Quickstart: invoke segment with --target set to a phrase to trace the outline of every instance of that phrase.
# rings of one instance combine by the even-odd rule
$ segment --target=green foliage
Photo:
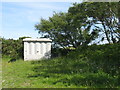
[[[120,49],[119,51],[120,45],[118,44],[113,44],[109,45],[105,44],[107,45],[92,45],[88,47],[80,47],[74,51],[69,53],[66,57],[64,57],[56,58],[51,60],[47,60],[36,62],[32,62],[32,64],[37,65],[38,65],[40,66],[37,66],[33,69],[35,73],[36,74],[30,75],[30,78],[41,77],[52,78],[54,77],[59,78],[55,81],[53,81],[53,84],[57,85],[58,83],[62,83],[67,86],[75,85],[79,87],[79,86],[88,87],[110,88],[114,88],[119,86],[119,74],[120,74],[119,70],[120,68],[119,63],[119,59]],[[40,65],[38,64],[42,64]]]
[[[63,57],[55,58],[49,60],[45,60],[28,62],[24,62],[21,60],[19,60],[13,63],[7,63],[7,62],[9,59],[3,60],[3,80],[5,80],[3,83],[3,87],[25,87],[23,88],[27,87],[31,88],[36,87],[34,88],[47,87],[56,87],[77,88],[91,88],[89,87],[96,88],[118,88],[120,85],[119,81],[120,79],[119,74],[120,76],[119,68],[120,70],[119,62],[120,64],[119,60],[120,50],[119,51],[120,45],[118,44],[113,44],[109,45],[105,44],[107,45],[92,45],[88,47],[82,48],[84,47],[80,47],[74,51],[70,52],[67,56]]]
[[[23,41],[21,41],[25,38],[30,38],[28,37],[21,37],[17,40],[10,39],[6,39],[2,38],[2,53],[3,57],[4,57],[17,58],[15,59],[19,58],[23,58]]]
[[[53,58],[54,59],[29,62],[24,62],[21,60],[17,61],[13,63],[8,63],[6,62],[10,59],[3,60],[3,87],[14,87],[12,88],[21,87],[39,87],[37,88],[44,87],[78,87],[82,87],[87,88],[85,87],[109,88],[107,87],[113,88],[120,87],[120,64],[119,66],[120,60],[119,61],[120,53],[120,44],[116,42],[118,41],[119,43],[120,39],[119,28],[118,26],[119,16],[117,12],[118,11],[117,7],[120,4],[116,3],[109,3],[103,2],[105,3],[90,2],[86,2],[78,4],[73,4],[73,6],[69,8],[68,13],[54,13],[54,15],[47,20],[43,19],[41,19],[41,23],[40,23],[36,25],[35,26],[39,33],[41,33],[45,35],[42,37],[47,37],[51,38],[54,42],[53,42],[55,45],[53,49],[52,48],[53,55],[61,56],[62,55],[58,55],[58,53],[66,56],[63,57]],[[22,39],[26,37],[23,37],[18,40],[8,39],[9,40],[2,39],[2,49],[3,57],[7,56],[11,58],[21,58],[23,55],[23,48]],[[114,43],[116,44],[94,45],[88,46],[89,43],[94,40],[98,37],[98,33],[101,37],[102,42],[106,37],[109,43]],[[75,48],[73,52],[69,52],[70,48],[69,47]],[[62,48],[56,49],[59,47],[64,47]]]
[[[73,6],[69,8],[67,13],[59,12],[61,13],[54,13],[52,17],[48,17],[50,18],[48,20],[42,19],[41,20],[39,24],[35,25],[35,27],[38,31],[39,33],[43,33],[44,36],[42,37],[48,37],[52,39],[55,45],[53,46],[64,47],[65,50],[65,48],[71,46],[75,48],[76,48],[81,45],[83,46],[87,46],[88,44],[94,40],[99,37],[99,41],[104,41],[106,38],[109,43],[116,43],[120,41],[119,26],[118,24],[119,20],[118,11],[119,3],[115,2],[82,2],[84,3],[77,4],[73,4]]]
[[[115,42],[119,41],[120,37],[119,30],[119,24],[118,26],[119,20],[118,11],[119,3],[117,2],[85,2],[78,4],[74,4],[74,6],[69,8],[68,12],[72,14],[75,18],[73,20],[76,24],[81,23],[81,20],[85,20],[86,21],[82,21],[86,24],[90,23],[92,27],[93,32],[95,30],[97,30],[99,32],[101,32],[99,36],[100,36],[101,40],[105,38],[106,38],[109,43],[117,43]]]
[[[23,53],[21,52],[22,50],[20,49],[24,47],[21,45],[22,43],[22,41],[21,41],[10,39],[7,40],[3,39],[2,42],[2,51],[3,57],[6,56],[13,58],[18,58],[20,53]]]
[[[80,57],[80,59],[84,58],[82,59],[87,62],[89,69],[92,72],[99,72],[97,71],[101,70],[112,75],[118,75],[119,73],[120,65],[119,67],[120,60],[119,62],[120,49],[119,51],[120,45],[120,44],[114,44],[108,45],[110,44],[106,45],[108,44],[104,45],[92,45],[88,47],[79,47],[76,51],[69,53],[68,57],[73,58],[75,59],[77,56],[78,60]]]
[[[71,46],[75,48],[76,48],[80,45],[86,45],[88,44],[97,37],[98,33],[94,31],[95,34],[93,36],[93,32],[90,32],[91,23],[90,25],[89,23],[85,24],[86,19],[85,21],[84,19],[83,23],[81,19],[81,22],[76,24],[77,21],[74,21],[75,15],[73,15],[70,13],[65,13],[59,12],[61,13],[55,13],[51,18],[50,16],[48,20],[42,19],[41,18],[41,22],[39,24],[35,25],[35,27],[38,31],[39,33],[43,33],[44,35],[44,37],[48,37],[52,39],[54,44],[55,44],[54,47],[63,47],[65,49],[67,47]],[[81,14],[83,13],[81,12],[80,12]]]
[[[97,73],[93,73],[85,74],[81,76],[79,75],[75,75],[75,76],[71,78],[70,82],[76,84],[74,85],[78,85],[81,86],[79,85],[86,86],[92,86],[102,88],[100,87],[111,88],[115,87],[115,81],[117,81],[116,78],[112,77],[107,74],[103,72],[99,72]]]
[[[66,56],[69,52],[74,51],[74,48],[70,47],[66,48],[65,49],[63,48],[52,48],[51,53],[52,51],[51,56],[52,58],[64,56]]]

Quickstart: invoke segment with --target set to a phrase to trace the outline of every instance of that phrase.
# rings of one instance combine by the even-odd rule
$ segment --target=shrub
[[[78,61],[78,63],[82,61],[79,60],[83,59],[81,60],[83,61],[87,61],[86,62],[89,67],[89,71],[92,72],[98,72],[99,70],[103,70],[105,72],[110,74],[114,76],[114,75],[118,75],[120,72],[119,73],[120,65],[119,66],[120,60],[119,61],[120,52],[120,45],[118,42],[117,44],[113,44],[99,45],[92,45],[85,48],[81,47],[80,47],[73,52],[71,52],[66,56],[69,58],[71,58]]]
[[[2,38],[2,53],[3,57],[7,57],[19,59],[17,58],[23,58],[23,44],[22,39],[26,38],[28,37],[22,37],[17,40],[10,39],[6,39]]]
[[[105,87],[109,88],[107,87],[111,88],[115,87],[119,84],[115,82],[117,82],[117,79],[116,81],[117,78],[114,78],[110,76],[110,75],[100,71],[101,72],[96,73],[92,73],[86,74],[88,73],[81,75],[79,75],[79,74],[72,77],[70,81],[71,83],[76,85],[79,86],[84,86],[97,87],[101,87],[104,88],[102,87],[107,88]]]

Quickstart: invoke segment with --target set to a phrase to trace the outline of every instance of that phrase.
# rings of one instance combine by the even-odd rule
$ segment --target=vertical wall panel
[[[45,55],[46,51],[46,43],[44,41],[43,46],[43,55]]]
[[[40,49],[39,42],[36,42],[35,49],[35,54],[39,54],[40,50],[38,49]]]
[[[40,50],[42,55],[43,55],[44,49],[43,50],[44,46],[43,48],[44,43],[42,41],[41,44]]]
[[[33,54],[37,53],[35,52],[35,48],[36,42],[33,42]]]
[[[39,54],[41,54],[41,43],[39,42],[38,41],[39,45],[38,43],[39,48],[38,51],[39,49]]]
[[[38,58],[38,60],[42,58],[50,58],[51,54],[50,56],[51,52],[51,42],[45,41],[47,40],[43,41],[44,39],[39,40],[41,39],[38,40],[38,39],[32,41],[32,39],[26,39],[29,41],[24,41],[24,60],[37,60]]]
[[[29,56],[31,53],[30,48],[31,50],[31,44],[32,43],[28,42],[28,49],[27,49],[29,53],[28,52]]]
[[[24,42],[24,59],[27,59],[27,42]]]
[[[39,53],[38,48],[38,44],[40,43],[36,42],[35,45],[35,54],[38,54]]]
[[[34,42],[31,42],[32,47],[31,45],[31,52],[32,50],[31,54],[34,55],[35,53]]]
[[[29,55],[29,42],[26,42],[26,48],[25,46],[26,50],[26,55]]]

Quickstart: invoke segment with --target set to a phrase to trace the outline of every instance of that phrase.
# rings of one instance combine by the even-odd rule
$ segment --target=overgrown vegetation
[[[50,88],[57,87],[67,87],[71,88],[76,87],[89,88],[87,87],[100,88],[118,88],[120,85],[119,81],[120,79],[120,75],[119,77],[120,71],[119,72],[120,66],[119,64],[120,62],[119,60],[120,50],[119,51],[120,45],[118,44],[113,44],[109,45],[105,44],[107,45],[94,45],[84,48],[79,47],[78,49],[74,51],[69,53],[67,56],[63,57],[55,58],[48,60],[37,61],[29,62],[24,62],[21,60],[19,60],[13,63],[7,63],[8,59],[4,60],[3,61],[3,78],[4,82],[3,83],[3,87],[39,87],[37,88],[44,87],[52,87]]]
[[[96,2],[84,2],[79,4],[75,3],[72,7],[70,7],[67,13],[59,12],[61,13],[54,13],[54,15],[47,20],[41,18],[41,22],[35,26],[38,32],[43,34],[43,37],[50,37],[53,41],[52,55],[52,59],[48,60],[35,61],[31,62],[25,62],[17,59],[17,61],[12,63],[7,63],[10,58],[22,58],[23,56],[23,50],[22,37],[18,40],[9,39],[7,40],[3,39],[2,42],[3,64],[3,87],[15,88],[20,87],[34,87],[38,88],[49,87],[76,87],[89,88],[87,87],[100,88],[120,88],[120,59],[119,61],[120,53],[120,37],[119,22],[120,22],[117,11],[118,11],[119,3],[109,2],[98,3]],[[110,44],[100,45],[96,45],[92,43],[97,43],[105,40]],[[4,56],[8,56],[9,58],[5,58]]]
[[[17,58],[15,59],[23,58],[23,39],[26,38],[31,38],[29,37],[20,37],[18,40],[10,39],[1,38],[2,42],[2,56],[4,57]]]
[[[40,21],[40,23],[36,24],[35,27],[38,31],[38,33],[42,33],[43,35],[43,37],[48,37],[53,40],[54,47],[63,47],[64,49],[71,46],[75,48],[79,47],[80,45],[83,46],[87,45],[86,46],[92,42],[97,43],[101,41],[105,41],[106,40],[109,44],[111,43],[115,43],[120,42],[120,34],[119,25],[120,20],[118,12],[120,5],[120,3],[118,2],[85,2],[81,3],[74,3],[72,7],[70,7],[66,13],[62,12],[58,13],[54,13],[52,17],[49,17],[49,19],[43,19],[43,17]],[[99,37],[99,41],[98,39]]]
[[[26,38],[31,38],[29,37],[21,37],[17,40],[11,39],[7,39],[1,38],[2,42],[2,57],[7,57],[17,59],[23,59],[23,53],[24,55],[23,51],[24,53],[23,49],[24,49],[23,43],[23,39]],[[69,49],[69,48],[65,50],[66,49],[60,48],[52,48],[52,57],[51,55],[52,58],[56,57],[63,56],[67,55],[68,51],[71,51],[73,49]]]

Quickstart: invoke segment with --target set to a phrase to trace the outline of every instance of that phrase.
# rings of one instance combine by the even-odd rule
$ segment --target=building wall
[[[47,59],[51,57],[51,42],[43,41],[24,41],[24,59],[25,61],[32,60],[39,60],[43,58],[46,58]]]

